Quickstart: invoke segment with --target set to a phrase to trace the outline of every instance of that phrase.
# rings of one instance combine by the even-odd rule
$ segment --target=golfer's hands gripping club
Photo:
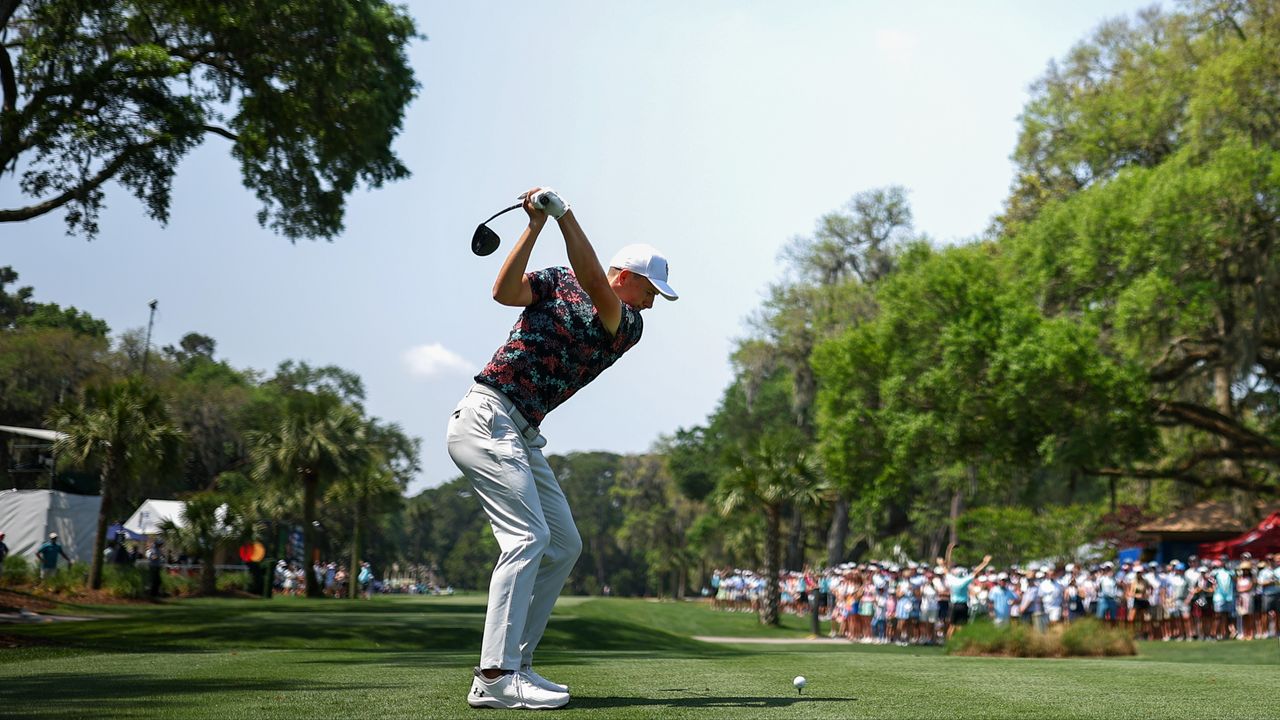
[[[555,190],[550,188],[542,188],[531,192],[528,197],[529,203],[534,207],[559,220],[570,208],[569,204],[561,198]]]

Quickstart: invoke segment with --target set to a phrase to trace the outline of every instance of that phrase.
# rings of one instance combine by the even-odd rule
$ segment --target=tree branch
[[[1246,477],[1218,476],[1202,476],[1192,471],[1202,463],[1226,459],[1259,459],[1248,453],[1213,448],[1201,450],[1193,453],[1175,465],[1167,467],[1094,468],[1083,470],[1088,474],[1107,477],[1172,480],[1202,488],[1213,485],[1255,492],[1266,490],[1275,490],[1274,486],[1250,480]]]
[[[129,146],[91,178],[77,186],[66,191],[60,195],[35,205],[9,210],[0,210],[0,222],[16,222],[28,220],[50,212],[95,189],[109,179],[111,179],[132,156],[157,144],[158,140],[153,140],[141,145]]]
[[[208,125],[202,125],[202,129],[206,132],[218,135],[233,141],[238,141],[238,135],[224,128]]]
[[[1148,372],[1148,378],[1154,382],[1164,382],[1175,380],[1187,370],[1200,362],[1217,358],[1221,343],[1215,340],[1203,341],[1184,336],[1176,339],[1167,347],[1161,357],[1153,364]],[[1179,353],[1183,356],[1172,365],[1168,365],[1174,356]]]
[[[17,99],[17,91],[15,74],[7,48],[0,46],[0,86],[3,90],[3,96],[0,102],[0,112],[11,112],[16,109]],[[0,0],[0,32],[4,31],[17,8],[22,0]],[[0,134],[0,143],[4,137]]]
[[[4,91],[0,100],[0,112],[8,113],[16,110],[17,94],[16,79],[10,56],[6,48],[0,46],[0,87]]]
[[[1158,416],[1181,425],[1188,425],[1225,438],[1244,449],[1263,449],[1268,457],[1273,456],[1280,460],[1280,449],[1269,439],[1242,426],[1234,419],[1210,409],[1191,403],[1176,401],[1155,401],[1155,411]]]
[[[8,23],[16,11],[17,7],[21,4],[21,0],[0,0],[0,30],[6,29]]]

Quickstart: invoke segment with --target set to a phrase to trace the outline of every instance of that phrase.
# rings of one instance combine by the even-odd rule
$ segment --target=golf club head
[[[498,235],[484,224],[480,224],[476,229],[473,235],[471,246],[472,252],[478,256],[486,256],[491,254],[499,247],[500,239]]]
[[[487,222],[491,221],[501,215],[523,206],[523,201],[496,213],[478,226],[473,236],[471,246],[473,253],[478,256],[486,256],[492,254],[498,247],[500,243],[500,238],[494,231],[487,227]]]

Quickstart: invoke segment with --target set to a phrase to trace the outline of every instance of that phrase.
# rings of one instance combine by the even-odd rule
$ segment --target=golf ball
[[[798,676],[793,679],[793,684],[797,689],[802,688],[806,686],[807,682],[806,678],[802,676]]]

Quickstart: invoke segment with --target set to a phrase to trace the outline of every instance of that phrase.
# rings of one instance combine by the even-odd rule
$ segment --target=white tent
[[[87,562],[92,556],[101,497],[71,494],[53,490],[0,490],[0,530],[6,533],[5,541],[12,555],[24,557],[35,563],[35,552],[47,539],[49,533],[56,532],[66,554],[77,562]]]
[[[144,535],[158,535],[161,531],[160,525],[167,520],[180,528],[187,525],[183,516],[186,506],[186,501],[146,499],[124,524],[124,528],[131,532]],[[224,503],[215,512],[215,518],[221,524],[225,524],[228,506]]]
[[[157,535],[160,531],[160,525],[165,521],[171,521],[176,525],[180,527],[185,524],[182,517],[186,505],[185,501],[169,500],[146,499],[124,524],[125,530],[144,535]]]

